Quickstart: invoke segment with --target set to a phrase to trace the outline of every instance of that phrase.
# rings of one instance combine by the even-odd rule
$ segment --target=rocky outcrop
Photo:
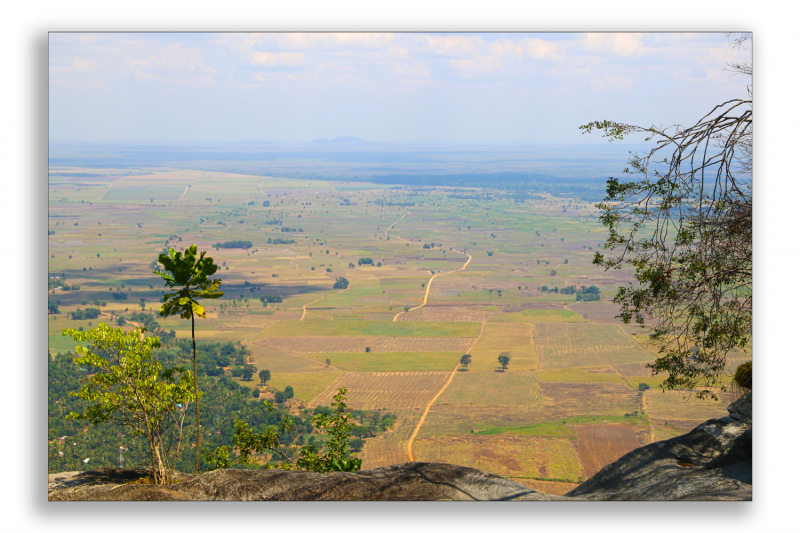
[[[395,500],[432,501],[476,501],[499,500],[532,501],[565,500],[572,498],[541,493],[502,477],[471,468],[438,463],[411,462],[355,473],[334,472],[324,473],[278,470],[250,470],[228,469],[209,472],[173,486],[119,483],[124,476],[129,479],[137,477],[122,469],[104,469],[80,474],[61,480],[62,486],[53,487],[48,498],[52,501],[85,500],[97,501],[170,500],[262,501],[390,501]],[[101,478],[106,481],[115,480],[115,476],[121,476],[118,482],[98,483]],[[140,470],[139,477],[147,473]]]
[[[87,472],[76,472],[50,475],[49,496],[50,501],[90,500],[95,501],[174,500],[261,501],[289,500],[320,501],[420,500],[473,501],[626,500],[752,500],[752,402],[749,394],[728,407],[729,416],[707,421],[688,434],[642,447],[628,453],[564,496],[541,493],[502,477],[470,468],[438,463],[411,462],[355,473],[318,473],[297,471],[224,469],[193,476],[182,474],[177,476],[178,483],[169,486],[140,483],[149,473],[144,470],[106,468]]]
[[[752,406],[751,393],[748,394],[728,407],[729,416],[705,422],[687,434],[636,449],[600,470],[597,474],[571,491],[566,495],[595,500],[752,500]]]

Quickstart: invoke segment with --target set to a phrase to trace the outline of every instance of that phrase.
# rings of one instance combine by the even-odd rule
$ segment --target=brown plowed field
[[[596,414],[623,415],[627,412],[639,409],[639,401],[635,391],[623,383],[549,383],[541,382],[539,386],[545,401],[545,406],[555,409],[569,416],[591,415]]]
[[[638,438],[634,427],[629,424],[590,424],[577,426],[578,448],[584,471],[583,478],[587,479],[595,474],[603,467],[615,461],[625,454],[643,445]]]
[[[473,338],[444,337],[434,338],[368,337],[274,337],[260,340],[255,342],[258,346],[275,350],[299,353],[335,353],[349,352],[354,353],[366,351],[366,347],[370,347],[372,352],[465,352],[474,341]]]
[[[394,412],[399,409],[419,409],[421,413],[427,403],[437,394],[451,374],[447,372],[345,372],[314,400],[311,405],[329,405],[338,388],[344,386],[347,390],[347,406],[354,409],[384,409]]]
[[[402,463],[408,461],[408,454],[406,445],[409,438],[420,418],[422,411],[421,409],[392,410],[397,417],[393,428],[377,437],[366,439],[363,450],[356,455],[363,460],[362,469],[365,470]]]

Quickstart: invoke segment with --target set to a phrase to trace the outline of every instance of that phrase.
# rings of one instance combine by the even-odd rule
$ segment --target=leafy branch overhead
[[[606,200],[597,206],[604,212],[600,219],[609,231],[605,249],[615,251],[615,255],[595,254],[594,264],[617,270],[625,265],[633,266],[638,284],[620,287],[613,301],[621,305],[620,319],[650,327],[650,337],[660,348],[660,355],[650,366],[655,373],[668,373],[663,386],[668,389],[694,389],[699,397],[710,396],[716,399],[715,389],[727,389],[720,377],[726,366],[726,354],[734,349],[748,349],[752,336],[752,99],[734,99],[718,105],[691,127],[642,127],[606,120],[593,122],[581,127],[585,134],[597,130],[610,140],[620,140],[632,134],[644,134],[657,145],[643,155],[633,155],[623,173],[639,177],[628,180],[608,178]],[[737,73],[752,74],[751,68],[731,65]]]

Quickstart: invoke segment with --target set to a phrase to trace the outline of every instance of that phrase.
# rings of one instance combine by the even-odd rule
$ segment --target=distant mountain
[[[327,139],[316,139],[303,144],[321,147],[357,147],[375,146],[379,143],[365,141],[362,139],[356,137],[340,136],[331,140]]]

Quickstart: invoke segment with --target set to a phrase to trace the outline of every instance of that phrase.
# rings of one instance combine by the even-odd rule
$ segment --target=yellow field
[[[497,359],[501,352],[510,352],[510,361],[507,372],[516,372],[535,371],[538,367],[538,358],[531,341],[532,325],[525,323],[486,323],[483,335],[471,351],[472,363],[469,368],[476,371],[493,371],[501,369]]]
[[[354,372],[387,372],[410,371],[451,371],[462,356],[462,352],[387,352],[373,351],[367,353],[363,352],[353,353],[317,353],[308,355],[321,362],[329,358],[331,366]]]
[[[540,355],[542,369],[555,369],[596,365],[605,365],[649,361],[653,359],[652,354],[642,348],[614,325],[594,324],[536,324],[534,334],[534,343],[537,351]]]
[[[294,390],[295,397],[306,402],[310,402],[331,385],[339,376],[341,372],[333,371],[326,372],[283,373],[272,373],[271,378],[267,385],[279,390],[284,390],[287,385],[291,385]],[[259,380],[256,373],[251,384],[258,384]]]
[[[708,419],[722,417],[728,414],[726,407],[729,403],[726,394],[720,394],[721,400],[717,401],[710,399],[698,400],[691,391],[665,391],[652,389],[645,392],[646,409],[648,416],[653,419],[668,420],[691,420],[699,423]]]
[[[427,437],[417,439],[414,444],[415,458],[419,461],[442,462],[475,468],[507,477],[535,478],[576,482],[581,478],[581,468],[574,441],[563,439],[531,437],[504,434],[502,435],[474,435]]]
[[[339,353],[365,353],[368,346],[372,353],[387,352],[391,353],[406,352],[453,352],[464,353],[475,340],[471,338],[457,338],[449,337],[431,338],[355,337],[278,337],[262,339],[254,342],[259,346],[274,350],[287,352],[316,354]]]
[[[469,406],[473,405],[495,405],[511,406],[524,405],[528,406],[543,405],[543,400],[534,373],[486,372],[478,372],[470,370],[466,372],[458,372],[453,381],[445,391],[437,400],[436,405],[448,404]]]
[[[617,373],[612,367],[606,366],[593,366],[595,367],[573,368],[550,370],[543,370],[537,373],[537,377],[540,382],[579,383],[606,383],[623,382],[624,378]]]
[[[380,372],[376,373],[358,372],[344,372],[323,392],[313,401],[313,405],[329,405],[338,388],[343,386],[348,390],[347,405],[354,409],[383,409],[391,411],[399,409],[422,409],[438,392],[450,376],[445,372]]]

